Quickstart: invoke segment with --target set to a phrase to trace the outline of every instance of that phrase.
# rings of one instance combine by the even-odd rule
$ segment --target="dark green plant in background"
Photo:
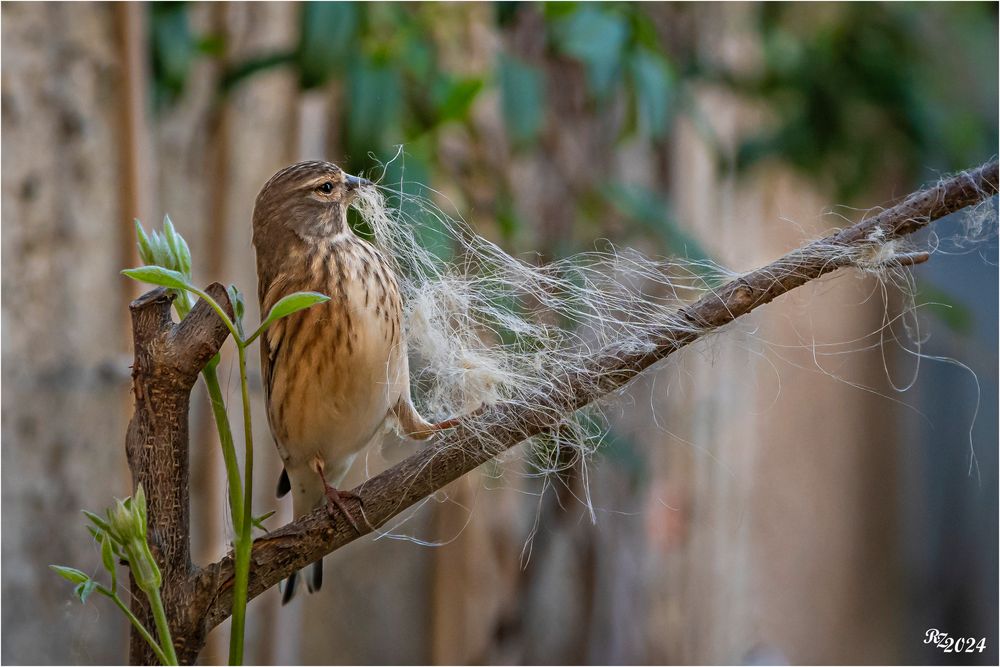
[[[765,102],[776,118],[772,126],[743,142],[737,156],[737,165],[744,169],[769,156],[780,159],[809,175],[829,177],[838,194],[847,201],[856,197],[886,167],[901,171],[912,183],[928,176],[927,170],[949,171],[983,159],[982,147],[996,145],[996,4],[925,6],[906,3],[890,4],[844,3],[831,12],[819,13],[801,4],[761,4],[758,21],[764,62],[756,76],[738,76],[714,72],[736,91]],[[987,62],[975,56],[985,52],[994,55]],[[969,99],[970,81],[978,81]],[[956,79],[955,71],[965,71]]]
[[[541,142],[553,120],[552,64],[569,63],[581,69],[587,86],[587,112],[597,118],[624,104],[616,125],[616,142],[639,138],[669,148],[676,115],[687,115],[710,136],[710,128],[690,93],[701,84],[720,85],[747,99],[762,102],[772,120],[742,139],[735,153],[718,147],[718,160],[744,172],[765,159],[780,160],[832,187],[845,204],[856,200],[877,173],[889,171],[909,181],[898,186],[905,189],[932,175],[985,159],[981,147],[997,145],[995,4],[934,5],[849,3],[822,7],[763,3],[752,6],[760,47],[759,62],[736,73],[715,63],[690,39],[681,39],[671,28],[681,18],[720,10],[708,6],[630,3],[494,3],[493,19],[503,44],[491,71],[477,77],[451,72],[441,64],[441,17],[448,9],[433,3],[302,3],[298,43],[288,51],[261,53],[230,65],[217,85],[224,96],[253,76],[276,67],[293,68],[302,90],[339,85],[345,102],[337,130],[344,154],[336,157],[350,173],[371,172],[373,158],[387,163],[403,144],[406,159],[389,163],[383,183],[401,183],[404,192],[425,194],[442,168],[436,143],[441,128],[457,122],[475,136],[470,109],[486,91],[498,91],[508,144],[515,153],[546,151]],[[224,37],[192,34],[185,3],[154,3],[150,16],[154,95],[161,108],[181,96],[193,62],[222,53]],[[607,164],[594,164],[595,179],[571,202],[581,223],[617,216],[677,252],[702,252],[685,238],[678,247],[677,224],[668,214],[650,226],[647,208],[618,202],[622,193],[634,203],[656,201],[669,208],[662,192],[615,180],[609,155]],[[503,237],[513,241],[522,227],[509,183],[499,182],[492,214]],[[509,40],[532,14],[545,51],[526,55]],[[433,234],[433,223],[404,201],[400,204]],[[971,87],[953,76],[957,69],[979,83]],[[563,255],[579,248],[553,248]]]
[[[448,5],[380,3],[314,2],[301,4],[298,40],[290,49],[259,53],[226,65],[215,85],[220,102],[258,74],[280,68],[291,70],[303,92],[338,86],[343,103],[334,132],[344,154],[335,158],[350,173],[370,173],[376,160],[387,165],[380,181],[409,195],[425,195],[448,169],[438,148],[445,131],[458,126],[474,141],[479,133],[472,112],[483,95],[497,96],[509,153],[516,158],[545,155],[560,120],[553,83],[573,73],[584,83],[581,113],[590,119],[606,119],[612,145],[640,140],[662,153],[670,151],[678,117],[687,118],[707,136],[719,162],[745,174],[765,161],[779,161],[830,187],[844,203],[855,202],[883,171],[908,181],[897,186],[903,191],[934,174],[984,160],[983,147],[996,147],[996,4],[917,5],[913,4],[753,5],[759,61],[736,72],[712,60],[691,38],[679,39],[674,19],[683,14],[718,11],[710,6],[630,3],[494,3],[490,17],[502,44],[490,70],[474,75],[452,71],[444,64],[440,18]],[[589,177],[565,200],[578,227],[616,220],[628,223],[617,233],[645,236],[671,252],[705,260],[706,252],[673,218],[665,178],[651,179],[663,187],[624,182],[616,173],[610,152],[588,168]],[[245,351],[272,318],[250,336],[244,335],[240,293],[231,290],[235,322],[215,304],[237,343],[247,448],[242,479],[216,368],[217,356],[204,370],[225,460],[237,563],[237,588],[230,661],[241,662],[251,529],[263,519],[251,514],[252,457]],[[221,58],[226,50],[225,35],[193,31],[187,3],[152,3],[148,13],[152,107],[163,114],[184,96],[192,70],[202,60]],[[175,289],[177,314],[183,318],[198,298],[209,298],[191,284],[190,253],[167,220],[162,234],[138,232],[143,262],[157,267],[132,270],[129,276]],[[766,121],[728,149],[715,142],[695,94],[701,86],[716,86],[764,108]],[[95,591],[112,599],[137,624],[117,594],[114,559],[121,558],[138,568],[109,520],[89,515],[113,582],[110,589],[71,567],[56,570],[75,584],[82,600]],[[519,215],[509,174],[497,174],[489,215],[507,245],[514,247],[529,223]],[[414,219],[426,245],[445,258],[452,250],[435,232],[435,221],[405,196],[388,201]],[[159,643],[146,628],[139,628],[163,662],[175,662],[168,634],[158,621]],[[608,451],[630,461],[631,453],[623,436]],[[569,238],[546,253],[565,254],[579,250]],[[957,70],[978,83],[971,86],[953,76]],[[130,513],[139,511],[137,499],[121,504]],[[322,295],[284,306],[307,307]],[[527,31],[534,38],[529,49],[518,39]],[[393,160],[402,144],[406,160]]]
[[[374,162],[388,163],[380,182],[410,195],[425,195],[448,170],[437,149],[443,131],[457,124],[474,142],[478,131],[472,115],[475,103],[485,94],[497,95],[511,156],[544,155],[559,122],[554,84],[569,72],[578,72],[585,86],[584,113],[593,118],[613,118],[613,144],[642,140],[662,153],[670,150],[679,116],[699,128],[720,164],[743,175],[766,161],[778,161],[823,184],[845,205],[864,198],[872,183],[896,182],[899,190],[911,188],[933,175],[984,160],[983,148],[997,145],[996,90],[996,5],[983,3],[921,5],[905,3],[850,3],[822,5],[760,3],[747,7],[758,46],[752,62],[732,69],[676,24],[692,26],[692,17],[726,11],[709,5],[600,2],[494,2],[491,16],[502,45],[490,69],[475,76],[450,71],[444,64],[441,18],[450,9],[433,3],[308,2],[300,5],[298,41],[292,49],[259,53],[228,65],[217,85],[223,99],[258,74],[282,67],[293,72],[303,92],[338,87],[343,103],[334,132],[344,154],[333,156],[349,173],[371,173]],[[608,220],[622,220],[616,241],[644,237],[671,253],[697,260],[709,259],[706,251],[674,218],[665,176],[652,186],[622,181],[609,154],[587,170],[594,175],[566,201],[582,239],[605,235]],[[222,52],[223,36],[192,34],[185,4],[164,4],[150,12],[156,98],[166,105],[180,95],[193,62]],[[703,86],[720,88],[763,108],[765,120],[728,148],[718,143],[695,92]],[[497,174],[489,217],[506,246],[514,248],[532,223],[519,214],[509,174]],[[407,197],[390,198],[389,202],[413,218],[424,244],[446,259],[452,250],[435,231],[437,224]],[[581,248],[567,237],[556,247],[530,250],[565,256]],[[928,287],[928,296],[952,306],[930,313],[962,312],[961,306]],[[954,76],[955,70],[980,83],[972,86]],[[533,48],[522,46],[524,32],[531,33]],[[352,210],[351,221],[362,235],[365,231]],[[403,145],[406,159],[391,160]]]
[[[425,196],[445,169],[437,147],[442,130],[456,123],[476,138],[472,109],[481,95],[497,93],[510,151],[515,155],[545,154],[545,137],[558,123],[552,86],[567,68],[581,72],[586,88],[585,113],[615,118],[614,143],[638,139],[669,150],[678,116],[690,118],[716,148],[718,161],[745,173],[763,161],[777,160],[831,187],[845,205],[857,200],[881,172],[908,180],[897,187],[914,187],[929,176],[983,160],[982,148],[997,144],[996,4],[847,3],[823,5],[761,3],[747,7],[759,49],[736,71],[721,64],[683,28],[727,10],[709,5],[605,2],[494,2],[490,15],[502,45],[490,70],[475,76],[454,72],[443,64],[444,18],[463,9],[428,3],[307,2],[300,5],[298,41],[291,49],[256,54],[228,65],[216,84],[222,99],[262,72],[290,68],[303,91],[339,86],[344,107],[338,111],[337,142],[344,152],[334,157],[350,173],[371,173],[374,160],[388,162],[382,183]],[[674,219],[667,190],[620,181],[608,155],[606,163],[592,165],[593,179],[565,205],[573,207],[578,227],[617,218],[628,223],[619,234],[645,235],[670,252],[704,260],[708,254]],[[183,95],[186,80],[198,59],[218,57],[224,50],[224,35],[193,33],[186,3],[154,3],[149,13],[153,95],[162,110]],[[693,95],[698,86],[719,86],[766,109],[767,121],[741,138],[734,150],[712,143],[710,126]],[[527,224],[517,211],[511,184],[499,173],[490,217],[507,245],[514,245]],[[425,243],[446,258],[451,248],[435,242],[435,222],[405,197],[389,201],[415,218]],[[517,46],[527,23],[538,49]],[[580,249],[568,241],[550,252],[568,254]],[[391,161],[402,144],[406,159]]]

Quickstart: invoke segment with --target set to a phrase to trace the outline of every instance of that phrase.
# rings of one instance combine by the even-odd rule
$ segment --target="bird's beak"
[[[351,175],[345,174],[345,183],[348,191],[353,191],[360,187],[373,185],[373,183],[367,179]]]

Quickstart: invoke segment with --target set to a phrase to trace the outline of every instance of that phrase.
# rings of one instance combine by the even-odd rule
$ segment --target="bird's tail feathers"
[[[323,562],[322,558],[313,563],[312,568],[311,576],[307,581],[307,587],[309,592],[312,593],[318,592],[322,588],[323,578]]]
[[[294,597],[297,587],[299,571],[295,571],[285,581],[282,593],[281,604],[284,606]]]
[[[322,558],[312,564],[311,572],[311,576],[306,579],[306,584],[307,590],[310,594],[317,592],[322,589],[323,575],[323,562]],[[294,572],[285,580],[282,592],[281,604],[283,606],[293,599],[297,591],[299,576],[301,571]]]
[[[276,498],[282,498],[290,491],[291,487],[290,481],[286,469],[283,468],[276,487]]]

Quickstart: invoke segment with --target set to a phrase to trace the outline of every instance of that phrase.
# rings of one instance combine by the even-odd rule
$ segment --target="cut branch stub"
[[[189,516],[188,425],[189,395],[200,371],[221,347],[229,333],[224,323],[206,302],[200,300],[181,324],[173,324],[170,311],[173,297],[161,287],[145,294],[130,304],[135,352],[132,374],[135,409],[126,435],[126,453],[133,480],[133,490],[141,482],[146,492],[148,507],[148,539],[163,575],[162,596],[180,660],[187,663],[194,662],[203,643],[202,609],[195,610],[187,601],[190,582],[196,570],[190,558]],[[153,663],[156,658],[144,640],[133,631],[130,643],[130,662],[137,664]],[[150,629],[154,626],[145,596],[132,581],[132,607],[138,618]],[[232,311],[224,287],[216,282],[205,290],[231,315]]]

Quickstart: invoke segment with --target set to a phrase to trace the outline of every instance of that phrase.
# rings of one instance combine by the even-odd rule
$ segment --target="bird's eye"
[[[321,184],[318,188],[319,191],[325,194],[331,194],[334,188],[333,183],[328,181]]]

